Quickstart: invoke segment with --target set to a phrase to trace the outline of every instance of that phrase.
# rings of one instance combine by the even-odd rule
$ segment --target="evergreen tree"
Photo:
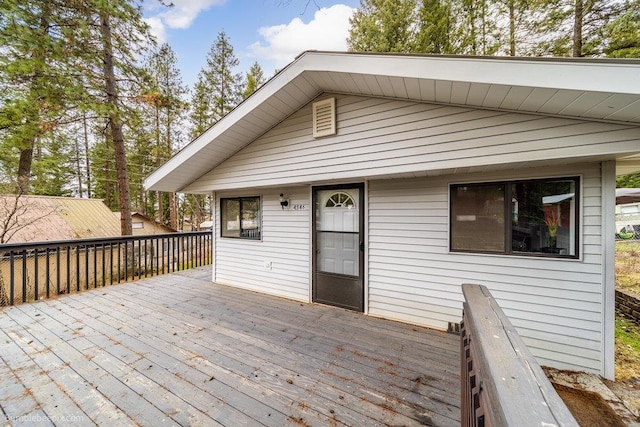
[[[51,0],[33,0],[27,1],[5,0],[0,3],[0,44],[2,51],[0,59],[0,137],[3,141],[4,148],[18,153],[13,161],[4,165],[9,169],[4,171],[15,178],[17,193],[21,194],[30,192],[29,180],[30,180],[34,149],[38,141],[49,131],[56,129],[65,113],[69,96],[77,87],[77,83],[72,77],[67,53],[66,26],[66,17],[69,13],[66,2]]]
[[[210,106],[211,108],[209,116],[212,124],[218,121],[234,108],[239,102],[241,98],[241,87],[242,79],[241,74],[234,72],[239,65],[239,61],[235,55],[231,44],[224,31],[219,33],[216,42],[212,45],[207,57],[207,66],[204,70],[204,76],[210,98]]]
[[[416,20],[416,0],[361,0],[360,6],[354,13],[350,19],[350,26],[348,42],[349,51],[375,52],[412,52],[416,43],[416,29],[414,24]]]
[[[451,4],[451,0],[423,0],[419,10],[419,25],[420,31],[416,38],[415,51],[417,52],[439,54],[452,54],[456,53],[454,47],[456,30],[455,21],[452,15]]]
[[[199,136],[233,109],[251,89],[248,82],[243,92],[242,87],[242,75],[235,72],[239,62],[225,33],[221,32],[212,46],[207,56],[207,66],[200,71],[192,93],[190,113],[190,135],[192,139]],[[185,205],[183,211],[188,211],[196,228],[204,220],[207,210],[207,198],[200,196],[191,196],[185,197]],[[250,71],[253,86],[257,89],[263,80],[262,71],[256,62]]]
[[[59,132],[55,133],[49,133],[38,142],[40,142],[34,150],[32,170],[32,185],[34,194],[54,196],[72,196],[70,184],[74,175],[73,161],[74,159],[73,147],[70,143],[71,135],[65,132]]]
[[[33,171],[34,148],[38,155],[67,151],[46,145],[59,142],[76,145],[72,139],[51,137],[50,132],[62,133],[65,126],[91,118],[93,125],[101,125],[112,151],[118,179],[119,208],[123,217],[122,234],[131,234],[129,188],[126,160],[127,142],[125,138],[126,119],[135,115],[128,108],[131,87],[125,87],[123,82],[141,82],[142,76],[136,59],[151,41],[148,29],[134,0],[77,0],[73,1],[53,0],[6,0],[0,3],[0,44],[4,52],[0,59],[0,131],[4,148],[9,149],[9,154],[2,156],[3,175],[15,176],[19,193],[29,191],[29,179]]]
[[[147,70],[152,79],[152,83],[147,91],[140,98],[142,106],[147,110],[146,120],[151,122],[151,136],[150,140],[154,142],[154,146],[150,147],[143,143],[137,146],[148,151],[137,160],[142,163],[141,168],[146,175],[170,158],[183,144],[181,128],[184,123],[187,106],[184,98],[189,91],[184,85],[177,64],[177,57],[168,44],[164,44],[158,49],[152,53],[147,62]],[[178,225],[176,195],[172,193],[167,195],[169,208],[169,226],[177,229]],[[148,203],[140,201],[144,209],[144,214],[154,217],[157,212],[149,211]],[[151,197],[159,203],[158,212],[162,214],[162,196],[158,194]],[[147,200],[140,183],[139,193],[142,199]],[[165,222],[160,214],[158,220]]]
[[[626,2],[622,9],[625,12],[618,16],[606,25],[603,32],[606,42],[605,52],[608,57],[617,58],[640,58],[640,0]]]
[[[547,4],[544,0],[498,0],[497,4],[498,12],[498,22],[504,23],[500,26],[502,43],[499,52],[511,56],[528,56],[533,54],[539,34],[536,33],[537,21],[542,20]]]
[[[534,52],[535,55],[556,56],[589,57],[601,56],[605,49],[604,40],[602,36],[602,30],[620,14],[620,4],[606,0],[553,0],[545,5],[546,13],[536,24],[538,36],[541,41]]]
[[[263,71],[257,61],[250,67],[250,68],[246,75],[243,93],[243,99],[247,98],[252,94],[261,86],[266,82],[266,80],[263,74]]]
[[[117,185],[118,209],[121,214],[121,231],[123,235],[132,234],[131,223],[131,203],[127,154],[129,143],[126,137],[127,120],[135,117],[136,113],[133,109],[131,101],[134,88],[144,86],[146,74],[136,60],[152,42],[148,27],[143,20],[139,8],[129,0],[84,0],[70,3],[75,6],[77,24],[69,36],[72,41],[70,52],[76,60],[76,66],[83,71],[82,79],[85,85],[86,95],[81,104],[82,110],[94,112],[97,121],[103,123],[107,145],[113,152],[113,160]],[[111,198],[112,190],[109,183],[107,189]]]
[[[213,124],[213,120],[211,117],[212,106],[204,70],[201,70],[198,75],[198,79],[194,86],[190,103],[190,113],[189,117],[190,121],[190,139],[194,139],[204,132]]]
[[[498,9],[491,4],[486,0],[463,0],[454,8],[454,14],[459,24],[457,34],[457,44],[456,53],[472,55],[493,55],[498,52],[500,46],[498,38],[497,23],[498,22],[497,13]]]

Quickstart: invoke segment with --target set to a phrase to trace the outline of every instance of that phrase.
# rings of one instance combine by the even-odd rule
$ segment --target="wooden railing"
[[[85,239],[0,245],[0,306],[12,305],[51,297],[167,273],[210,264],[212,256],[212,231],[191,232],[149,235],[127,236],[96,239]]]
[[[461,422],[462,427],[479,426],[578,426],[576,421],[549,381],[521,338],[485,286],[465,284],[461,286],[465,298],[463,320],[461,327]]]

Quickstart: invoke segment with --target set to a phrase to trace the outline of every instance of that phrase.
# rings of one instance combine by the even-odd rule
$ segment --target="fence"
[[[0,306],[12,305],[103,286],[135,280],[142,278],[210,264],[212,256],[212,236],[210,231],[191,232],[149,235],[127,236],[110,238],[57,241],[0,245]]]
[[[461,327],[461,423],[462,427],[479,426],[579,426],[514,328],[485,286],[466,284],[461,286],[465,297],[463,320]]]

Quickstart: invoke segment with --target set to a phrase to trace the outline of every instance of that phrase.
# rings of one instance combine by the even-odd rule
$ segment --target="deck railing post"
[[[465,299],[463,306],[463,320],[461,326],[461,423],[462,427],[489,426],[578,426],[576,421],[554,389],[537,362],[511,323],[485,286],[468,284],[463,284],[462,288]]]
[[[34,300],[38,301],[39,287],[39,264],[38,249],[36,248],[35,247],[33,256],[34,260]]]
[[[14,253],[12,250],[9,255],[10,280],[9,287],[9,305],[14,305],[14,301],[15,291],[14,287],[15,285],[15,276],[14,257]]]
[[[22,301],[23,303],[27,301],[27,284],[28,276],[27,261],[26,256],[27,258],[27,253],[26,249],[21,252],[22,260]]]
[[[46,289],[46,299],[50,298],[50,252],[49,248],[47,248],[45,257],[46,267],[45,275],[46,279],[46,285],[45,283]]]

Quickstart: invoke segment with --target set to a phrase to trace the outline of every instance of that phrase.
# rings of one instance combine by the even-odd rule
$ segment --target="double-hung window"
[[[577,258],[579,254],[579,193],[580,183],[578,177],[510,181],[450,185],[450,250],[457,252],[473,252]]]
[[[260,197],[241,197],[237,198],[220,198],[221,226],[221,237],[228,237],[259,240],[261,237],[261,202]]]

